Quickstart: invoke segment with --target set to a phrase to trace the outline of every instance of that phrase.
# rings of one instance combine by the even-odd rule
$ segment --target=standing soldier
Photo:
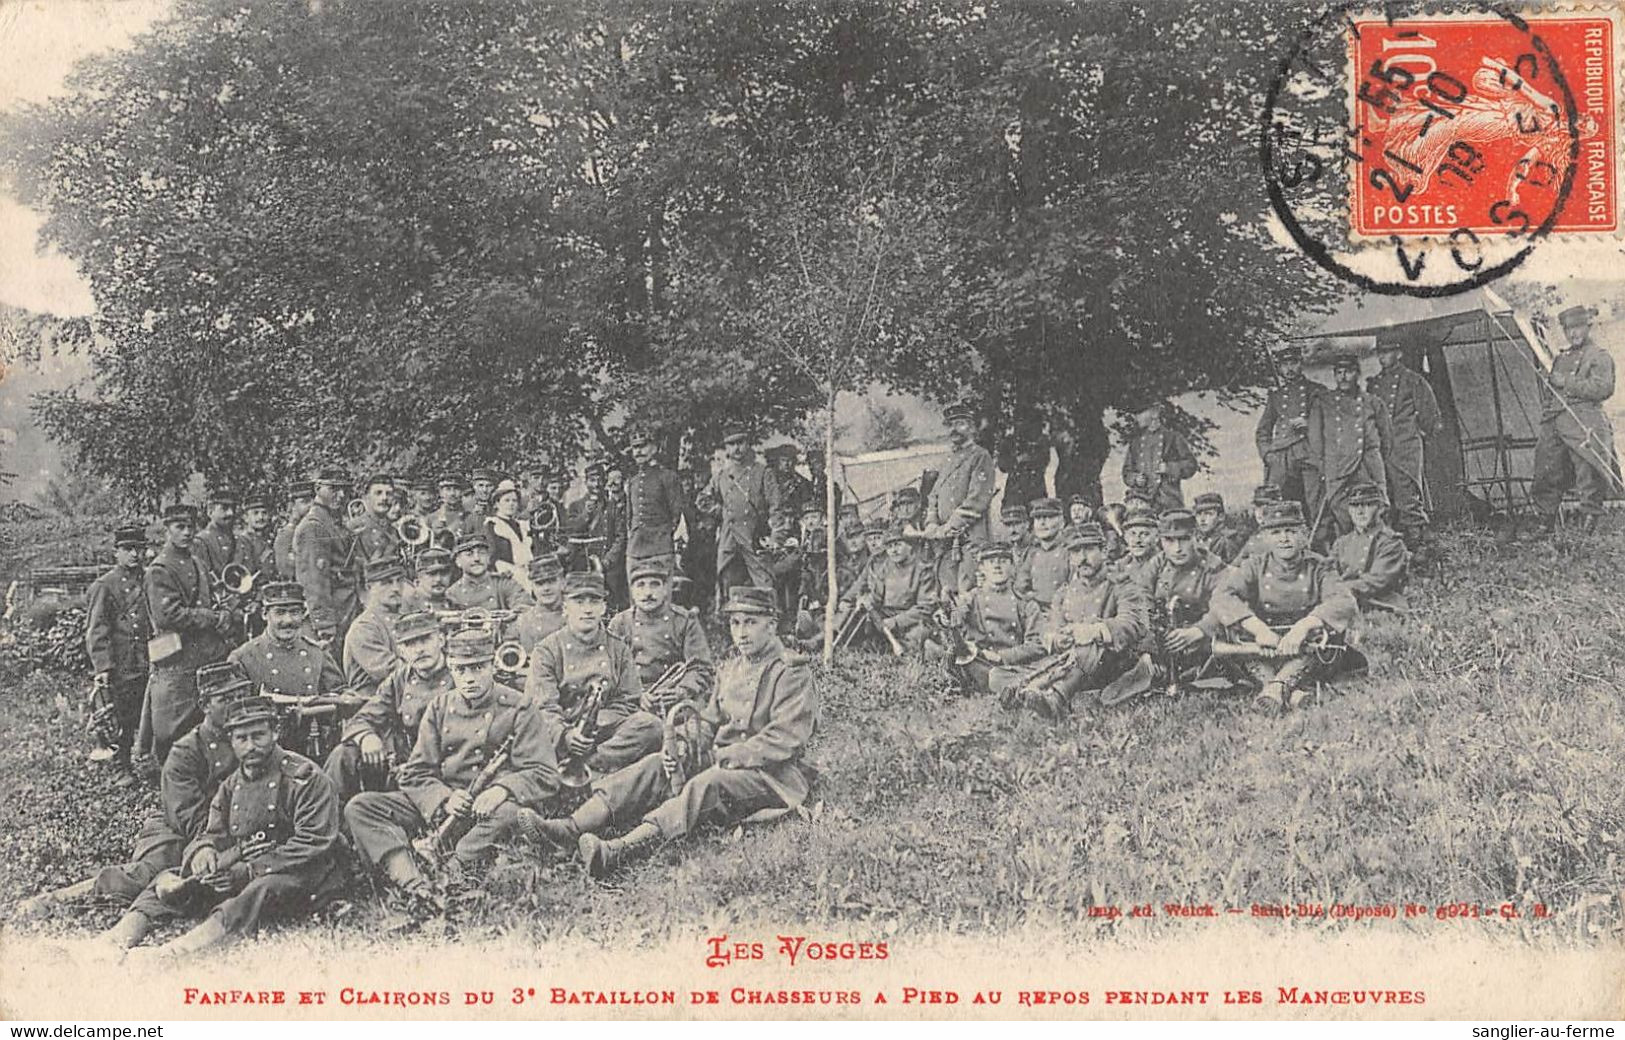
[[[1359,381],[1359,361],[1355,356],[1344,353],[1331,362],[1336,387],[1318,392],[1310,410],[1309,445],[1321,482],[1310,533],[1317,544],[1330,544],[1334,520],[1336,532],[1350,529],[1346,506],[1348,491],[1359,483],[1371,483],[1381,488],[1387,484],[1384,460],[1388,439],[1386,413],[1380,401],[1361,392]]]
[[[238,499],[233,492],[217,490],[209,495],[207,502],[208,525],[196,534],[193,545],[193,552],[212,579],[218,579],[228,564],[238,563],[253,569],[245,551],[247,547],[240,544],[235,528],[235,521]]]
[[[1011,581],[1021,573],[1034,549],[1034,535],[1028,507],[1020,502],[1012,499],[1002,502],[999,512],[1000,525],[1007,531],[1005,543],[1011,554]]]
[[[448,841],[453,879],[484,866],[495,854],[497,845],[511,834],[520,808],[539,809],[549,804],[558,790],[559,774],[553,751],[556,735],[552,724],[523,693],[495,681],[494,645],[488,632],[472,628],[449,636],[445,657],[455,690],[432,698],[423,714],[410,758],[399,772],[399,791],[358,793],[346,806],[343,814],[358,852],[417,913],[443,910],[419,870],[411,845],[412,838],[456,817],[469,825]],[[482,791],[471,795],[469,786],[511,738],[508,763]]]
[[[561,554],[566,547],[564,543],[566,508],[563,498],[566,482],[556,467],[543,465],[539,474],[540,492],[532,502],[528,503],[535,552],[537,556],[554,555],[563,560]]]
[[[781,541],[790,526],[789,514],[781,498],[779,483],[756,457],[745,432],[736,426],[727,430],[723,438],[727,459],[715,466],[710,480],[699,496],[702,509],[718,519],[715,577],[717,589],[746,584],[770,590],[773,586],[772,576],[758,550],[758,541],[766,534],[776,541]]]
[[[1181,482],[1192,477],[1197,473],[1197,462],[1184,438],[1164,424],[1163,406],[1160,402],[1142,409],[1134,415],[1135,430],[1125,446],[1122,477],[1125,488],[1141,490],[1150,497],[1154,511],[1184,507]]]
[[[779,483],[781,503],[790,516],[798,516],[804,505],[813,500],[813,490],[812,483],[795,470],[799,452],[794,442],[768,448],[763,453],[767,463]],[[821,509],[824,503],[820,499],[818,504]]]
[[[1604,491],[1619,482],[1613,444],[1613,431],[1601,405],[1614,394],[1615,370],[1611,355],[1594,341],[1591,324],[1593,313],[1589,307],[1573,305],[1558,316],[1568,346],[1555,359],[1541,395],[1542,411],[1535,453],[1531,497],[1546,532],[1554,531],[1564,493],[1572,487],[1579,501],[1584,530],[1593,530],[1601,514]]]
[[[162,763],[174,741],[193,727],[199,715],[195,674],[200,667],[223,660],[229,648],[228,638],[236,628],[232,612],[213,608],[209,575],[192,551],[196,519],[192,506],[176,505],[164,509],[165,543],[145,573],[145,589],[154,637],[149,646],[150,673],[143,710],[143,727],[150,733],[155,761]]]
[[[439,504],[435,482],[425,477],[414,477],[407,484],[409,495],[409,512],[413,515],[423,518],[426,523]]]
[[[1290,344],[1276,353],[1278,384],[1269,391],[1255,431],[1255,442],[1264,470],[1264,482],[1279,487],[1283,498],[1299,502],[1307,513],[1314,511],[1321,479],[1309,444],[1309,418],[1315,397],[1326,388],[1303,375],[1303,348]]]
[[[474,469],[471,473],[469,484],[472,491],[472,522],[475,527],[482,526],[485,517],[490,515],[492,494],[500,478],[495,470],[483,467]]]
[[[287,581],[297,580],[294,552],[294,535],[299,524],[311,509],[314,495],[314,483],[302,480],[291,482],[288,486],[289,501],[287,519],[277,530],[274,543],[274,555],[277,576]]]
[[[1382,368],[1367,381],[1366,392],[1384,403],[1390,426],[1389,448],[1384,460],[1388,483],[1387,488],[1397,531],[1412,550],[1422,547],[1429,520],[1426,510],[1425,471],[1425,441],[1440,428],[1441,416],[1435,395],[1425,377],[1403,364],[1403,349],[1398,342],[1379,340],[1377,355]]]
[[[105,691],[106,705],[119,729],[113,744],[113,765],[120,774],[121,786],[131,782],[131,750],[141,719],[141,710],[148,679],[147,640],[152,633],[144,585],[143,555],[147,542],[143,526],[124,526],[114,530],[115,565],[90,586],[87,603],[85,643],[91,662],[95,688]]]
[[[636,859],[651,854],[660,843],[681,840],[707,820],[729,824],[759,813],[786,813],[804,803],[814,774],[800,761],[816,727],[820,701],[807,658],[789,652],[778,637],[772,591],[757,587],[731,588],[724,610],[738,655],[721,665],[714,693],[701,711],[705,746],[699,761],[685,765],[699,770],[683,778],[677,771],[682,766],[659,749],[603,779],[586,802],[569,818],[544,819],[535,814],[520,813],[520,828],[532,841],[561,849],[574,842],[592,877],[603,877]],[[605,841],[597,836],[614,822],[627,822],[642,819],[626,836]]]
[[[390,506],[394,495],[393,478],[386,474],[375,474],[367,480],[363,497],[364,509],[360,517],[349,523],[354,535],[360,560],[367,561],[401,555],[401,546],[398,534],[389,517]]]
[[[994,465],[990,453],[975,441],[975,414],[969,406],[961,403],[949,407],[943,412],[953,450],[931,490],[926,505],[922,535],[934,544],[938,584],[944,590],[968,589],[975,581],[976,553],[966,547],[978,547],[988,540],[988,510],[994,490]]]
[[[358,612],[358,569],[360,564],[354,538],[341,520],[350,488],[350,478],[339,468],[323,468],[315,481],[315,502],[297,528],[294,539],[297,582],[302,586],[313,632],[328,645],[341,647],[349,626]]]
[[[565,522],[571,547],[570,568],[583,571],[589,569],[592,560],[596,560],[608,580],[613,560],[624,558],[626,533],[622,514],[610,500],[606,488],[606,461],[596,455],[585,463],[583,474],[586,492],[567,507]]]
[[[276,745],[276,711],[263,697],[246,697],[232,703],[226,723],[238,768],[223,780],[210,805],[208,823],[183,854],[180,875],[186,882],[166,889],[164,882],[176,876],[168,871],[145,890],[106,937],[124,949],[136,945],[156,921],[207,914],[203,922],[159,950],[166,955],[190,954],[219,945],[238,935],[254,935],[262,918],[307,915],[338,890],[343,880],[339,856],[339,807],[331,784],[312,761]]]
[[[449,531],[452,543],[466,535],[482,531],[483,520],[464,507],[463,482],[459,477],[449,474],[440,479],[437,485],[440,501],[440,506],[427,516],[431,532]]]
[[[357,693],[370,695],[376,687],[399,663],[394,627],[401,610],[405,572],[399,558],[381,557],[367,561],[365,575],[365,606],[347,633],[342,652],[342,666],[346,684]]]
[[[258,583],[267,583],[278,574],[271,527],[271,501],[267,495],[256,493],[246,497],[242,503],[244,529],[239,535],[244,561],[250,572],[258,576]]]
[[[401,660],[379,684],[369,699],[344,725],[340,743],[328,757],[324,769],[344,805],[361,790],[389,790],[390,766],[403,766],[410,756],[424,711],[435,697],[452,692],[453,684],[445,662],[445,636],[436,616],[425,611],[401,616],[395,631]]]
[[[1062,506],[1056,498],[1041,498],[1033,502],[1030,510],[1034,542],[1022,565],[1016,571],[1014,586],[1016,593],[1034,599],[1041,605],[1050,603],[1069,577],[1069,553],[1063,533]]]
[[[683,517],[684,505],[683,489],[676,473],[660,465],[656,441],[647,431],[639,431],[632,436],[629,445],[638,467],[628,484],[628,542],[626,555],[629,567],[635,567],[641,560],[657,557],[663,559],[669,568],[675,569],[674,534]]]

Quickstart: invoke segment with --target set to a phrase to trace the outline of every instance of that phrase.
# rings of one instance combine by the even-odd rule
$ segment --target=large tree
[[[1105,410],[1195,388],[1237,390],[1264,380],[1260,343],[1329,289],[1323,277],[1269,240],[1254,147],[1264,84],[1294,19],[1240,0],[1109,4],[956,3],[466,4],[181,0],[173,18],[129,51],[86,66],[72,96],[6,127],[18,191],[51,215],[45,233],[91,276],[99,310],[94,386],[41,401],[41,418],[98,472],[133,486],[176,486],[194,469],[232,483],[277,478],[327,458],[410,467],[515,460],[537,450],[569,455],[583,435],[613,442],[618,424],[633,417],[709,443],[724,417],[784,430],[827,403],[829,382],[803,364],[808,343],[769,334],[791,295],[784,227],[817,228],[819,210],[853,201],[854,171],[881,171],[900,252],[850,375],[941,398],[971,394],[1000,431],[1045,426],[1098,455]],[[800,313],[841,351],[843,297]]]

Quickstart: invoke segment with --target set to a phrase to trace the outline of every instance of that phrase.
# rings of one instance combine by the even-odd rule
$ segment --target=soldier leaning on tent
[[[1584,530],[1592,530],[1601,513],[1605,489],[1619,484],[1611,426],[1601,405],[1614,394],[1615,366],[1609,353],[1594,342],[1591,324],[1594,312],[1586,306],[1573,306],[1558,315],[1568,345],[1554,360],[1542,394],[1542,410],[1535,451],[1534,474],[1531,494],[1545,532],[1554,530],[1563,494],[1572,487],[1577,495]]]

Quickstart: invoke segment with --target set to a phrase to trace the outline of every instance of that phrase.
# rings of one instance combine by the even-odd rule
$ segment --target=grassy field
[[[1516,904],[1525,915],[1541,902],[1551,917],[1510,923],[1506,930],[1535,943],[1587,944],[1620,938],[1625,816],[1621,666],[1625,659],[1625,539],[1613,529],[1552,544],[1504,546],[1481,534],[1449,535],[1443,577],[1413,589],[1414,619],[1383,619],[1363,632],[1371,676],[1343,683],[1320,706],[1272,721],[1251,715],[1243,698],[1205,692],[1080,713],[1058,728],[951,695],[938,672],[881,658],[852,658],[823,678],[824,708],[814,758],[821,772],[807,816],[750,830],[707,834],[683,849],[667,849],[608,886],[590,882],[576,863],[503,862],[461,935],[566,938],[605,944],[653,942],[762,919],[841,935],[996,935],[1023,928],[1156,935],[1191,924],[1161,912],[1164,903]],[[1,705],[0,904],[120,858],[153,798],[148,792],[115,793],[84,772],[80,729],[57,714],[55,697],[83,680],[39,673],[8,683]],[[358,885],[355,910],[340,919],[304,925],[304,937],[369,935],[380,920]],[[49,936],[101,925],[115,909],[27,926]],[[1091,907],[1157,905],[1147,920],[1091,918]]]

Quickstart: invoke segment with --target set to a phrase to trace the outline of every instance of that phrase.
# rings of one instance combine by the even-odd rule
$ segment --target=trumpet
[[[581,756],[566,753],[559,761],[561,781],[566,787],[577,788],[586,786],[591,779],[586,760],[596,749],[599,738],[598,718],[610,685],[607,679],[600,677],[592,680],[572,714],[571,723],[586,738],[592,743],[592,748]]]
[[[531,523],[534,534],[551,540],[560,527],[562,519],[558,504],[550,499],[544,499],[532,510]]]
[[[346,517],[351,520],[356,520],[361,518],[367,511],[367,505],[364,499],[359,498],[355,498],[348,501],[346,508]]]
[[[399,538],[406,547],[416,549],[428,545],[432,537],[427,521],[423,517],[416,514],[405,514],[395,521],[394,527]]]
[[[470,816],[448,814],[434,831],[420,836],[413,843],[413,851],[432,869],[437,869],[443,865],[448,854],[472,826],[473,820]],[[510,734],[497,749],[487,763],[470,782],[466,790],[471,797],[476,797],[489,787],[509,765],[516,737]]]
[[[242,564],[233,562],[226,565],[216,579],[215,585],[220,595],[241,598],[252,594],[260,572],[251,572]]]
[[[691,777],[706,768],[709,759],[704,727],[698,708],[691,701],[683,700],[672,705],[664,716],[662,731],[662,758],[672,766],[668,775],[673,795],[681,791]]]
[[[643,693],[639,704],[642,709],[653,714],[664,715],[684,700],[683,692],[678,685],[695,667],[695,662],[685,660],[672,663]]]
[[[499,645],[495,652],[495,666],[497,671],[517,675],[525,673],[528,666],[528,655],[521,643],[515,640],[508,640]]]

